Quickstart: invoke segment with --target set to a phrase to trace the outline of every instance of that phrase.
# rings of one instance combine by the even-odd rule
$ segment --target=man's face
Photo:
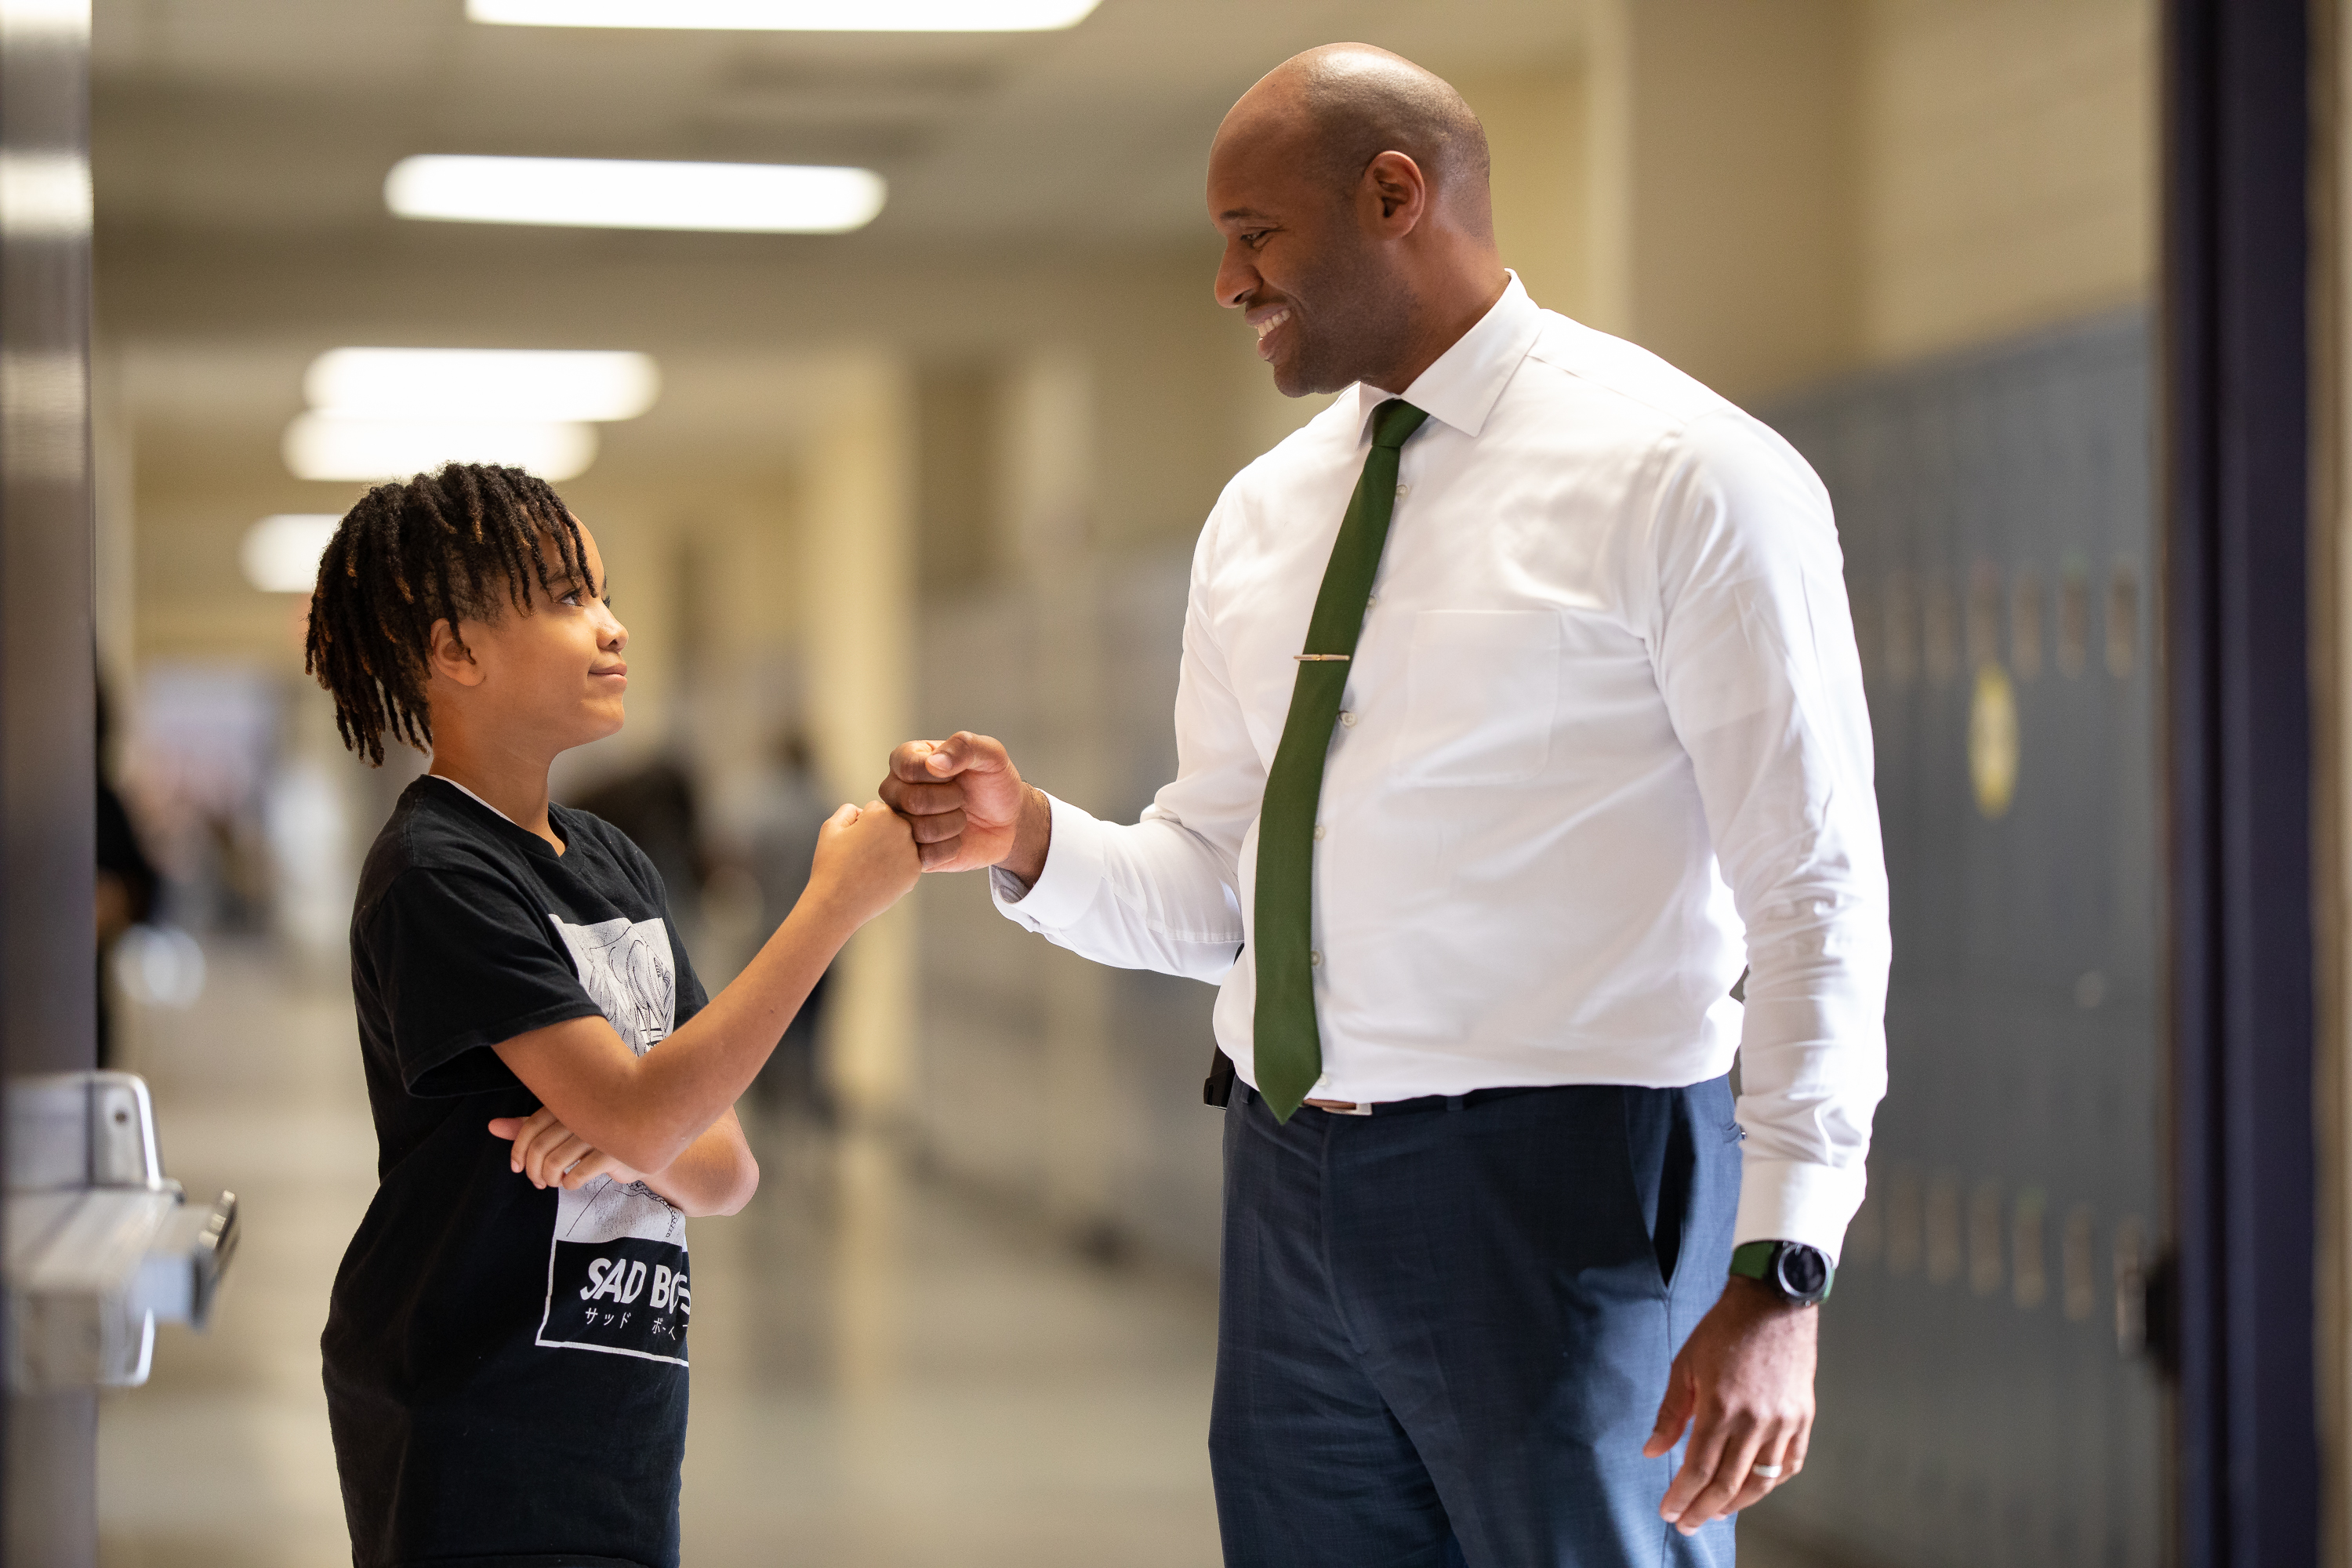
[[[1335,187],[1300,133],[1229,120],[1212,151],[1207,188],[1209,212],[1226,242],[1214,289],[1220,305],[1241,310],[1258,336],[1258,353],[1272,365],[1276,389],[1290,396],[1337,391],[1359,380],[1373,380],[1400,356],[1412,310],[1408,289],[1361,219],[1359,192]]]

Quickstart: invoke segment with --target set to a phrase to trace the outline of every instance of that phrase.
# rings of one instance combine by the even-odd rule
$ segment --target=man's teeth
[[[1256,323],[1255,328],[1257,339],[1261,341],[1272,331],[1289,319],[1291,313],[1286,310]]]

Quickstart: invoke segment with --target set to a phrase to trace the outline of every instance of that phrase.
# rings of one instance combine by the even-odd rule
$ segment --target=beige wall
[[[890,750],[912,732],[911,649],[915,619],[911,384],[899,365],[885,359],[841,369],[835,405],[808,458],[805,503],[798,514],[799,595],[807,673],[803,702],[820,773],[835,794],[855,802],[867,801]],[[840,994],[829,1026],[832,1079],[846,1104],[871,1115],[884,1115],[903,1100],[910,1082],[915,988],[912,910],[901,906],[876,921],[854,938],[839,966]]]
[[[2147,299],[2154,284],[2157,164],[2155,6],[2147,0],[1874,0],[1865,10],[1862,106],[1864,342],[1872,360],[1900,359]]]
[[[1567,56],[1507,71],[1456,78],[1454,83],[1481,119],[1490,145],[1496,241],[1505,265],[1514,268],[1538,303],[1580,319],[1589,314],[1592,289],[1588,184],[1591,160],[1586,133],[1586,75],[1580,58]]]
[[[1843,0],[1618,0],[1617,20],[1597,35],[1592,67],[1619,79],[1593,93],[1592,144],[1626,161],[1595,221],[1591,243],[1610,253],[1595,272],[1619,280],[1595,301],[1636,340],[1737,400],[1843,368],[1854,359],[1856,266],[1853,103],[1857,66],[1852,6]]]
[[[1860,365],[1900,361],[2147,299],[2153,285],[2156,163],[2154,5],[2145,0],[1594,0],[1585,52],[1550,74],[1477,85],[1496,112],[1498,230],[1558,285],[1548,303],[1643,343],[1738,400],[1751,400]],[[1576,148],[1566,176],[1523,154],[1507,172],[1505,152],[1542,138]]]

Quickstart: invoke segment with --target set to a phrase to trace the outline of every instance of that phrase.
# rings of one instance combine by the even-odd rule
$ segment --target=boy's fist
[[[913,887],[923,870],[908,823],[877,799],[864,807],[845,804],[824,825],[820,833],[811,877],[810,890],[858,925],[887,910]]]

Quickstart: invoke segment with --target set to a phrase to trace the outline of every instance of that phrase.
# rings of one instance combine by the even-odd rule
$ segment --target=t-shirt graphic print
[[[540,1346],[593,1351],[687,1364],[686,1335],[691,1303],[683,1215],[641,1182],[625,1184],[602,1175],[575,1191],[560,1191],[549,1256],[547,1301],[535,1342]],[[588,995],[634,1052],[641,1057],[672,1028],[677,990],[671,944],[663,921],[617,919],[579,926],[551,915]]]
[[[551,914],[550,918],[572,957],[581,984],[618,1034],[639,1057],[673,1029],[677,985],[671,946],[664,921],[658,918],[633,921],[622,917],[589,925],[572,925]]]

